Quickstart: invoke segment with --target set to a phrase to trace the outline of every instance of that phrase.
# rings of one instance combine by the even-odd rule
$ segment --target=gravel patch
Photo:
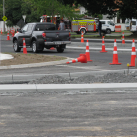
[[[102,76],[97,76],[99,77],[92,75],[87,75],[71,79],[69,78],[64,78],[60,76],[56,75],[47,75],[38,79],[34,80],[29,82],[28,84],[82,84],[99,83],[136,83],[137,81],[137,74],[135,73],[130,74],[126,75],[128,74],[114,73],[109,73]]]

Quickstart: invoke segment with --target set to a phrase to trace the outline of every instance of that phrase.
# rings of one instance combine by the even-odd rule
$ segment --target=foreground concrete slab
[[[128,89],[126,88],[131,89],[137,89],[137,83],[102,83],[100,84],[10,84],[0,85],[0,90],[32,90],[30,89],[34,90],[38,90],[51,89],[57,90],[58,89],[67,89],[65,90],[70,89]]]

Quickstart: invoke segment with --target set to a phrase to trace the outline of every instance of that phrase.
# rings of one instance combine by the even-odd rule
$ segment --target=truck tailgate
[[[69,39],[69,31],[62,31],[58,30],[55,30],[51,31],[45,31],[46,35],[47,42],[48,41],[68,41]]]

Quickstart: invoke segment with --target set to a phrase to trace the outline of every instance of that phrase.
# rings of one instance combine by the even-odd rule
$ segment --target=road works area
[[[85,63],[74,63],[66,64],[66,62],[79,57],[79,54],[85,52],[86,42],[82,45],[77,38],[62,54],[50,50],[41,52],[37,55],[32,53],[31,49],[28,50],[27,56],[36,57],[41,56],[42,58],[51,56],[55,59],[59,59],[61,61],[56,61],[28,64],[24,64],[5,66],[0,66],[0,132],[0,136],[8,137],[33,137],[37,136],[42,137],[48,136],[55,137],[62,136],[60,137],[69,136],[80,136],[84,137],[91,136],[101,136],[106,137],[114,136],[133,137],[137,135],[137,116],[136,118],[137,110],[137,103],[136,99],[137,93],[137,69],[134,67],[127,67],[127,63],[131,63],[131,53],[132,41],[128,41],[125,45],[122,45],[120,40],[117,40],[118,52],[118,58],[121,65],[110,65],[111,61],[112,63],[114,42],[110,42],[105,41],[107,53],[100,53],[102,42],[101,38],[97,43],[93,40],[89,40],[90,50],[90,58],[94,61]],[[2,51],[13,54],[13,50],[11,44],[6,41],[6,45],[2,45]],[[23,58],[24,62],[29,59]],[[16,55],[23,55],[22,52]]]

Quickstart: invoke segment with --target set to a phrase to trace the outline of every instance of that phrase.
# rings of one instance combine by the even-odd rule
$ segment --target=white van
[[[137,19],[133,19],[131,20],[130,29],[131,27],[130,31],[134,33],[137,32]]]
[[[102,32],[107,33],[105,34],[109,34],[113,31],[114,33],[115,29],[115,23],[114,25],[113,21],[109,20],[100,20],[100,21],[102,24]]]

